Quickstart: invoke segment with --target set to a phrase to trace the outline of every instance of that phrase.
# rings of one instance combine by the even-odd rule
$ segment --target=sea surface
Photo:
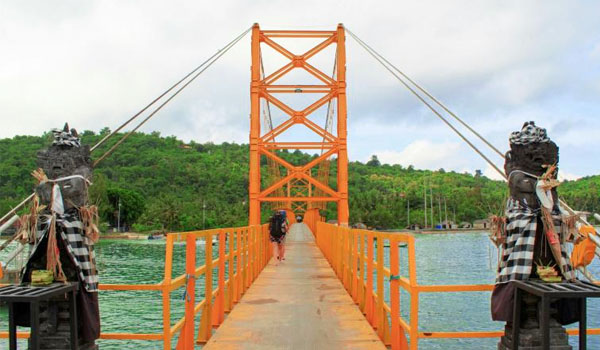
[[[496,249],[491,244],[485,233],[455,233],[451,234],[438,234],[416,235],[417,268],[418,282],[425,285],[440,284],[490,284],[494,282],[496,261]],[[97,257],[101,283],[159,283],[164,277],[165,242],[160,240],[101,240],[96,246]],[[502,323],[490,321],[490,292],[463,292],[457,293],[421,293],[420,298],[420,310],[419,317],[420,331],[496,331],[503,327]],[[155,291],[102,291],[99,296],[102,319],[102,332],[123,332],[162,333],[162,293]],[[419,350],[469,350],[496,349],[497,339],[428,339],[419,341]],[[141,349],[162,349],[161,343],[146,341],[122,341],[98,340],[101,350]],[[182,288],[171,294],[171,321],[174,325],[183,315],[184,296]],[[185,249],[183,244],[174,244],[173,277],[184,274]],[[600,300],[591,298],[588,302],[588,327],[600,328]],[[407,293],[402,293],[401,298],[402,317],[408,319],[410,300]],[[407,248],[400,248],[401,273],[407,276]],[[588,336],[588,349],[600,349],[600,336]],[[0,330],[8,330],[6,308],[0,308]],[[197,299],[204,296],[204,279],[200,278],[196,283]],[[600,264],[597,258],[590,268],[596,276],[600,276]],[[197,259],[204,262],[204,246],[199,245]],[[8,349],[8,339],[0,339],[0,349]],[[577,337],[571,337],[571,344],[577,349]],[[26,349],[25,341],[20,341],[20,348]],[[9,252],[1,252],[1,259]],[[386,287],[386,301],[390,298]],[[215,285],[217,276],[215,272],[213,279]],[[177,338],[172,341],[175,347]]]

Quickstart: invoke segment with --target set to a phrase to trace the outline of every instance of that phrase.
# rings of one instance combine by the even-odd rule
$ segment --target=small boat
[[[164,239],[166,234],[162,232],[157,232],[159,233],[152,233],[148,235],[147,239],[150,240],[159,240]]]

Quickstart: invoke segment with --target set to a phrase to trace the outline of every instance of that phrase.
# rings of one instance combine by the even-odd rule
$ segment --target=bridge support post
[[[260,30],[258,24],[254,24],[252,29],[251,50],[252,55],[251,78],[251,89],[250,93],[251,97],[250,130],[250,153],[249,176],[249,226],[261,224],[261,206],[259,196],[261,183],[259,142],[260,138]]]
[[[345,33],[343,25],[339,24],[337,28],[337,44],[338,46],[337,57],[338,105],[337,141],[339,146],[338,155],[338,177],[337,182],[339,197],[337,208],[338,214],[338,224],[341,226],[348,226],[349,218],[348,193],[348,166],[347,143],[347,112],[346,89],[346,66],[345,43]]]
[[[346,81],[345,29],[341,23],[336,30],[322,31],[261,30],[256,23],[252,29],[251,53],[252,57],[251,82],[249,198],[249,226],[261,224],[261,202],[272,202],[274,207],[286,205],[296,214],[304,214],[308,208],[319,207],[323,209],[328,201],[337,203],[339,226],[348,226],[349,217],[348,198],[348,179]],[[328,74],[314,66],[311,57],[333,45],[337,46],[333,74]],[[321,150],[321,155],[305,164],[291,164],[284,154],[289,150]],[[289,59],[288,63],[273,71],[263,65],[261,49],[273,50]],[[297,40],[319,39],[320,43],[303,53],[293,53],[283,46],[282,38]],[[293,126],[298,126],[318,137],[319,142],[285,141],[285,132]],[[310,84],[281,83],[280,78],[295,70],[300,70],[312,76],[318,82]],[[321,95],[313,103],[303,109],[294,108],[285,102],[292,94]],[[329,187],[329,160],[332,156],[337,158],[337,188]],[[308,117],[323,106],[327,106],[326,124],[322,128]],[[275,107],[289,119],[277,125],[273,125],[271,117],[271,106]],[[271,178],[261,179],[260,165],[263,155],[271,165]],[[333,127],[335,106],[337,106],[337,130]],[[265,189],[261,187],[261,182],[268,184]],[[281,176],[280,171],[284,171],[285,175]],[[261,121],[267,123],[261,127]]]

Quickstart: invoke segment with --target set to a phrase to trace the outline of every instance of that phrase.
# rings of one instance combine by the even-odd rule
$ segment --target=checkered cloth
[[[98,278],[95,261],[95,254],[93,248],[93,243],[85,234],[83,224],[79,219],[79,215],[68,212],[62,215],[57,214],[56,223],[56,232],[60,234],[64,242],[68,242],[66,248],[79,272],[79,276],[87,292],[98,292]],[[38,229],[38,239],[43,238],[48,232],[49,226],[51,219],[51,215],[44,215],[40,222]]]
[[[503,255],[499,265],[496,279],[496,283],[504,283],[516,280],[526,280],[530,277],[534,263],[533,259],[535,239],[537,224],[537,217],[542,214],[539,210],[534,211],[513,198],[509,198],[506,211],[507,221],[506,231],[507,237],[506,242],[503,246]],[[563,277],[569,280],[574,279],[575,275],[564,245],[561,245],[561,259],[560,263],[561,267],[564,272]],[[559,215],[553,215],[556,232],[561,232],[561,225],[562,221]]]
[[[54,138],[52,145],[63,145],[76,147],[80,147],[80,138],[74,136],[69,132],[57,129],[53,129],[52,131]]]
[[[525,123],[520,131],[516,131],[511,133],[509,140],[510,144],[525,145],[532,143],[549,142],[550,140],[547,136],[546,129],[537,127],[533,121]]]

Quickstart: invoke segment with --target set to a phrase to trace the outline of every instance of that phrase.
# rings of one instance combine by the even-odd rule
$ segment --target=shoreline
[[[442,234],[463,233],[477,233],[488,232],[491,230],[488,228],[465,228],[461,229],[432,229],[418,230],[414,230],[415,233],[426,234]]]
[[[462,228],[460,229],[425,229],[421,230],[401,229],[394,229],[378,230],[384,232],[397,232],[419,234],[443,234],[466,233],[484,233],[489,232],[490,229],[480,228]]]
[[[99,240],[106,239],[113,239],[134,240],[143,240],[148,239],[148,234],[138,233],[127,232],[125,233],[116,233],[100,234]]]

